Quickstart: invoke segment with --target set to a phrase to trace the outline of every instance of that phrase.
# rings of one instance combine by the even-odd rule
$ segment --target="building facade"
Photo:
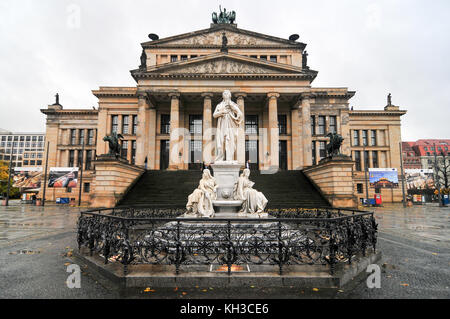
[[[42,166],[44,159],[45,133],[27,132],[9,132],[1,129],[0,134],[0,160],[10,162],[12,156],[12,163],[14,167],[31,167]]]
[[[415,159],[415,163],[418,162],[418,166],[413,168],[426,169],[430,169],[438,172],[440,179],[441,186],[448,188],[448,179],[450,179],[450,139],[421,139],[414,142],[403,142],[403,160],[405,168],[409,165],[411,157]],[[447,186],[445,186],[445,182],[447,179]],[[408,153],[406,157],[404,153]],[[435,162],[437,165],[435,168]],[[410,148],[408,149],[408,144]]]
[[[342,152],[354,160],[354,193],[360,195],[361,184],[365,184],[364,171],[365,167],[392,167],[400,169],[401,116],[406,112],[391,104],[374,110],[364,111],[350,109],[349,101],[356,93],[343,87],[321,88],[311,86],[318,72],[311,69],[307,62],[306,44],[290,39],[284,39],[241,29],[236,24],[211,24],[207,29],[161,39],[153,36],[153,40],[141,44],[143,49],[140,66],[130,72],[137,86],[129,87],[102,87],[92,92],[98,99],[98,109],[86,110],[64,109],[58,102],[41,111],[48,117],[46,137],[50,144],[49,167],[77,166],[81,155],[85,160],[86,182],[89,192],[83,192],[83,200],[87,201],[93,196],[95,171],[92,162],[96,155],[108,153],[108,146],[102,138],[114,131],[123,135],[122,154],[130,163],[152,170],[181,170],[200,169],[203,164],[213,163],[215,151],[213,142],[216,124],[213,114],[224,90],[229,90],[246,118],[239,128],[237,146],[237,160],[243,167],[247,162],[252,170],[299,170],[316,165],[326,156],[327,133],[335,132],[345,137]],[[396,190],[385,195],[388,200],[401,200],[401,193]],[[56,196],[65,196],[61,190],[47,198],[51,200]],[[81,153],[83,140],[86,147]]]

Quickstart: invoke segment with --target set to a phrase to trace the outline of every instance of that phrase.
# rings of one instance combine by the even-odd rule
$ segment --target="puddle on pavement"
[[[40,252],[41,251],[29,250],[19,250],[17,251],[9,252],[10,255],[30,255],[39,254]]]

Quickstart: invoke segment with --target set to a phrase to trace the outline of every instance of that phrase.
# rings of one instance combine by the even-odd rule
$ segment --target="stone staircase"
[[[201,171],[147,171],[141,177],[122,199],[117,206],[129,206],[168,207],[173,208],[180,207],[185,207],[188,195],[197,187],[202,174]],[[250,179],[255,182],[255,189],[264,193],[269,201],[268,208],[313,207],[323,207],[330,205],[317,190],[302,171],[281,171],[275,174],[262,174],[258,171],[252,171]]]

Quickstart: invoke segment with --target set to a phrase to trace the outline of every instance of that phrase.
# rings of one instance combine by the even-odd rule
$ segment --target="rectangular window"
[[[84,183],[84,193],[89,193],[90,191],[90,183]]]
[[[376,130],[371,130],[371,144],[372,146],[376,146],[377,145]]]
[[[362,136],[363,146],[368,146],[368,131],[366,130],[362,130]]]
[[[81,145],[84,144],[85,131],[84,129],[80,129],[79,132],[79,143],[77,143]]]
[[[313,114],[310,119],[311,123],[311,133],[313,136],[316,135],[316,130],[315,117]]]
[[[178,56],[176,55],[171,55],[170,58],[171,63],[172,62],[176,62],[178,60]]]
[[[170,134],[170,115],[166,114],[161,114],[161,134]]]
[[[136,157],[136,153],[137,143],[134,139],[132,142],[132,149],[131,160],[131,164],[135,164]]]
[[[332,133],[337,133],[337,121],[336,116],[330,116],[329,119],[329,132]]]
[[[256,115],[245,115],[245,134],[250,135],[254,135],[258,134],[258,116]]]
[[[373,168],[377,168],[379,167],[378,160],[378,153],[377,151],[373,151],[372,154],[372,166]]]
[[[369,152],[370,151],[364,151],[364,164],[365,170],[368,170],[370,167]]]
[[[122,119],[122,134],[129,134],[129,117],[128,115],[124,115]]]
[[[37,160],[37,162],[36,162],[38,166],[41,165],[42,165],[42,160]]]
[[[353,133],[353,146],[359,146],[360,144],[359,139],[360,141],[359,136],[359,130],[354,130]]]
[[[277,60],[277,56],[275,55],[271,55],[270,57],[270,61],[273,62],[275,62],[276,64]]]
[[[71,193],[72,192],[72,188],[71,187],[67,187],[66,190],[67,193]]]
[[[137,133],[138,122],[137,121],[137,115],[133,115],[133,135],[136,135]]]
[[[312,164],[315,165],[317,164],[316,153],[316,143],[314,140],[312,143]]]
[[[88,132],[88,145],[94,145],[94,129],[89,129]]]
[[[363,184],[358,183],[357,186],[357,193],[359,194],[363,194]]]
[[[44,139],[44,137],[43,136],[39,136],[38,139],[38,141],[43,141]],[[23,140],[21,136],[21,142]]]
[[[283,115],[278,115],[278,123],[279,133],[280,135],[284,135],[287,134],[287,116],[282,114]]]
[[[68,167],[74,167],[74,166],[75,151],[74,150],[70,150],[69,152]]]
[[[127,159],[128,151],[128,141],[123,141],[122,144],[122,157],[126,159]]]
[[[257,55],[250,55],[251,58],[253,58],[257,59]]]
[[[197,55],[191,55],[190,57],[191,59],[196,58],[199,56]]]
[[[267,55],[261,55],[260,58],[262,60],[267,60]]]
[[[111,119],[111,132],[114,133],[118,133],[118,115],[113,115]]]
[[[320,141],[319,144],[319,153],[320,159],[322,159],[326,157],[326,142],[322,141]]]
[[[326,130],[325,129],[326,122],[325,121],[325,116],[319,116],[318,119],[318,134],[321,135],[325,135]]]
[[[26,141],[31,141],[31,136],[26,136]]]
[[[82,167],[83,163],[83,151],[79,150],[78,153],[77,161],[77,165],[80,169]]]
[[[71,145],[76,145],[76,131],[75,129],[71,129]],[[27,142],[28,145],[25,147],[29,147],[29,142],[28,144]]]
[[[197,135],[202,135],[202,115],[189,115],[189,128],[190,134]]]
[[[355,169],[356,171],[360,171],[362,170],[361,161],[361,152],[359,151],[355,151],[354,154],[355,165]]]
[[[91,170],[92,168],[92,150],[88,150],[86,151],[85,168],[87,170]]]
[[[181,55],[181,57],[180,57],[182,61],[185,60],[189,59],[188,58],[188,56],[186,55]]]
[[[30,164],[29,163],[29,161],[28,160],[24,160],[23,164],[26,165]]]

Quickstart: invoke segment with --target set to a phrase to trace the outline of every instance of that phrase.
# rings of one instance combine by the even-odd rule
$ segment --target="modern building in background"
[[[45,138],[45,133],[23,132],[11,132],[4,130],[0,130],[0,160],[9,162],[12,156],[12,162],[14,167],[31,167],[42,166],[44,158]]]
[[[141,44],[143,50],[139,67],[130,72],[137,84],[132,87],[102,87],[92,92],[99,100],[98,109],[65,109],[57,102],[42,110],[47,119],[46,139],[50,142],[49,167],[75,167],[84,159],[83,201],[89,201],[95,191],[93,180],[95,173],[92,163],[96,155],[108,153],[108,147],[102,138],[114,131],[123,135],[122,156],[131,163],[152,170],[197,170],[214,160],[214,137],[211,131],[217,124],[213,112],[224,90],[230,90],[246,118],[240,129],[237,148],[237,160],[243,167],[247,161],[252,170],[300,170],[318,164],[326,155],[327,134],[336,132],[344,137],[342,152],[355,160],[353,173],[355,197],[365,197],[365,168],[400,168],[401,116],[407,113],[390,102],[371,110],[356,110],[348,104],[356,92],[343,87],[313,87],[312,84],[318,73],[310,68],[307,62],[306,44],[298,41],[298,36],[280,38],[238,28],[236,24],[211,24],[210,28],[161,39],[152,34],[151,40]],[[385,201],[401,201],[401,189],[389,190],[381,189]],[[67,188],[47,192],[49,201],[58,197],[72,197]],[[370,189],[369,197],[373,198],[376,189]]]

